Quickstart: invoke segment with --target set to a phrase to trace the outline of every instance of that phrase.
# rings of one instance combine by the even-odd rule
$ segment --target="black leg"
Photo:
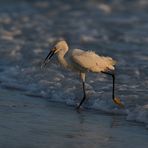
[[[85,82],[83,82],[83,98],[77,107],[78,110],[84,101],[85,101],[86,97],[85,86]]]
[[[115,104],[116,104],[122,108],[124,108],[125,107],[123,103],[121,102],[120,98],[116,97],[115,97],[114,93],[115,95],[115,74],[114,73],[106,72],[101,72],[108,75],[111,75],[113,79],[113,83],[112,92],[112,98]]]
[[[81,105],[82,105],[86,98],[85,84],[85,73],[80,73],[80,77],[82,81],[83,89],[83,97],[81,101],[77,107],[78,111]]]
[[[115,74],[114,73],[106,72],[101,72],[108,75],[111,75],[113,80],[112,95],[112,98],[114,102],[115,96]]]

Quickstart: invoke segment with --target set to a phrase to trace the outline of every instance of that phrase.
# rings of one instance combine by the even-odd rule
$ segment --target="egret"
[[[83,91],[83,97],[78,106],[77,105],[77,109],[79,109],[81,105],[82,105],[86,98],[85,82],[86,72],[91,71],[91,72],[100,73],[106,74],[112,76],[112,85],[113,83],[112,90],[112,98],[113,102],[121,107],[125,107],[124,106],[120,99],[114,95],[115,93],[115,73],[114,73],[116,61],[114,60],[110,57],[106,57],[97,55],[95,52],[91,51],[84,51],[80,49],[74,49],[73,51],[69,52],[68,53],[69,48],[67,42],[64,40],[57,42],[53,48],[52,48],[47,56],[43,62],[41,66],[41,68],[45,66],[50,60],[53,55],[56,54],[58,58],[58,60],[65,68],[69,68],[76,71],[80,73],[80,77],[82,81]]]

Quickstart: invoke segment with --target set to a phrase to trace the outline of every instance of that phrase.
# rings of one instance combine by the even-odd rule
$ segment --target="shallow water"
[[[70,148],[68,147],[77,148],[91,148],[89,147],[96,148],[120,148],[132,148],[130,147],[139,148],[146,148],[148,144],[147,137],[147,130],[140,124],[125,121],[125,116],[111,115],[103,114],[100,112],[88,111],[84,111],[78,114],[72,107],[68,107],[63,104],[52,103],[45,99],[37,98],[27,97],[15,92],[11,92],[6,90],[1,90],[0,95],[0,147],[10,148],[42,148],[40,147],[49,148]]]
[[[147,11],[148,3],[146,0],[137,0],[133,1],[113,0],[107,2],[92,0],[87,0],[83,3],[79,0],[74,2],[65,0],[63,1],[36,1],[30,0],[13,3],[13,1],[1,1],[0,10],[0,84],[1,88],[10,91],[20,92],[22,97],[35,98],[43,98],[49,101],[61,102],[66,104],[75,106],[76,103],[80,101],[82,93],[81,89],[81,84],[79,80],[79,75],[66,70],[60,67],[54,58],[52,62],[45,70],[41,70],[40,67],[41,63],[46,56],[49,50],[57,40],[63,38],[67,40],[71,48],[80,48],[86,50],[93,50],[97,53],[112,57],[118,61],[116,69],[116,95],[120,97],[125,104],[126,108],[125,109],[121,109],[115,106],[111,99],[111,78],[100,74],[87,73],[87,92],[88,100],[83,107],[100,111],[104,113],[126,115],[126,120],[142,122],[145,127],[148,127],[148,94],[147,96],[148,84],[147,76],[148,74],[148,33]]]

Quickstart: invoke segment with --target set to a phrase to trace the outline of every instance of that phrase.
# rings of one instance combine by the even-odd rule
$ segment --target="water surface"
[[[148,63],[148,23],[147,19],[148,13],[148,2],[144,0],[137,0],[133,1],[123,0],[115,1],[117,0],[105,1],[87,0],[84,2],[78,0],[76,1],[37,1],[32,0],[28,1],[1,1],[0,10],[0,89],[2,90],[1,99],[4,104],[1,104],[2,131],[4,144],[9,144],[13,143],[20,146],[16,141],[23,141],[19,135],[22,134],[35,145],[41,141],[36,139],[38,134],[38,139],[42,139],[40,145],[44,141],[45,145],[51,142],[56,145],[56,137],[62,145],[64,137],[66,145],[71,145],[71,143],[85,147],[87,144],[95,147],[101,144],[105,147],[105,143],[115,146],[124,146],[133,145],[138,147],[142,143],[147,143],[145,131],[143,127],[148,127],[148,97],[147,93],[148,87]],[[60,66],[57,62],[55,57],[45,70],[39,69],[42,62],[55,42],[60,39],[64,39],[68,42],[71,51],[74,48],[80,48],[84,50],[93,50],[100,55],[110,56],[119,62],[116,67],[116,94],[125,103],[126,109],[120,109],[112,102],[111,97],[112,83],[111,78],[102,74],[96,74],[88,73],[86,81],[87,95],[88,99],[83,106],[89,110],[98,111],[94,113],[83,112],[81,116],[73,110],[74,106],[81,100],[82,94],[82,87],[79,78],[79,74],[68,71]],[[35,106],[29,106],[26,111],[26,106],[21,106],[22,101],[28,100],[33,101],[33,104],[40,99],[46,100],[45,103],[46,108],[39,108]],[[117,121],[122,124],[114,128],[110,128],[113,118],[118,114]],[[67,108],[59,106],[55,103],[47,107],[49,102],[56,102],[61,104],[65,104]],[[11,134],[16,132],[12,125],[23,130],[17,130],[16,135],[12,138]],[[131,134],[133,142],[130,143],[128,136]],[[126,120],[130,121],[137,126],[129,124]],[[4,140],[7,136],[10,143]],[[9,119],[13,120],[12,124],[5,124],[10,123]],[[79,132],[83,129],[84,125],[84,133]],[[20,108],[15,104],[20,103]],[[58,113],[63,111],[63,115]],[[37,122],[41,122],[40,127]],[[99,135],[99,130],[103,130]],[[81,124],[80,120],[84,121]],[[40,106],[40,100],[38,105]],[[102,113],[107,115],[101,115]],[[41,127],[41,133],[39,131]]]
[[[0,146],[8,148],[10,147],[19,148],[42,148],[40,147],[49,148],[69,148],[67,147],[77,148],[81,147],[83,148],[87,148],[91,147],[96,148],[109,148],[122,148],[126,147],[129,148],[133,147],[138,148],[146,148],[148,144],[147,139],[147,130],[140,124],[125,121],[125,116],[109,115],[103,114],[99,112],[89,111],[84,111],[78,114],[72,107],[68,107],[63,104],[51,103],[44,99],[40,99],[23,96],[18,93],[1,90],[0,94],[0,122]]]

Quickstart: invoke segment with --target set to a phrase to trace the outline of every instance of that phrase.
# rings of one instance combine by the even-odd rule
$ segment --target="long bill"
[[[41,69],[45,67],[46,65],[50,60],[53,55],[54,55],[55,51],[51,50],[43,62],[41,66]]]

